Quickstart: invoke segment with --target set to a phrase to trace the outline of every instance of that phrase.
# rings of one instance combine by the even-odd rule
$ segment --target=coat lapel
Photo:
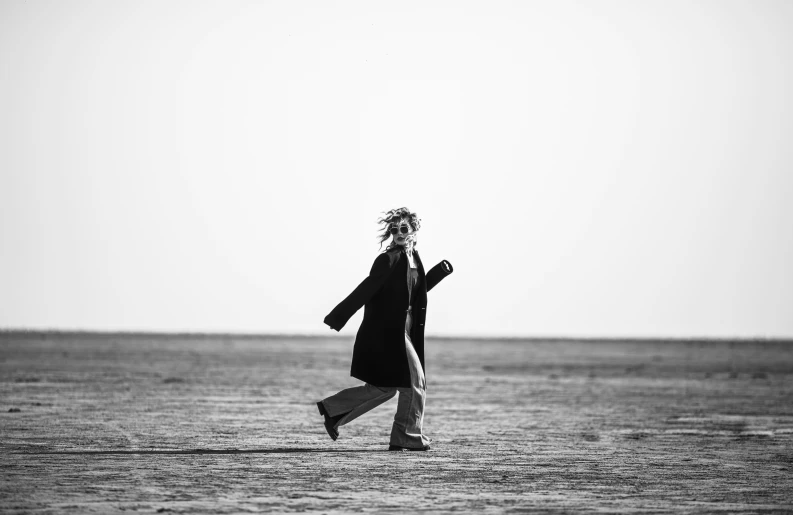
[[[413,253],[416,260],[419,274],[419,280],[417,286],[424,283],[425,278],[425,274],[423,265],[418,251],[414,249]]]

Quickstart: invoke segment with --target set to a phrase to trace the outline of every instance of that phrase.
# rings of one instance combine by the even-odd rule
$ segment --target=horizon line
[[[288,338],[329,339],[349,338],[353,335],[288,332],[254,332],[206,331],[129,330],[70,329],[48,328],[0,328],[0,336],[68,336],[107,337],[128,337],[207,338],[227,337],[245,339],[274,338]],[[696,342],[773,342],[793,344],[793,338],[774,336],[617,336],[525,335],[521,336],[509,335],[440,335],[425,335],[426,339],[445,340],[498,340],[563,342],[584,341],[600,342],[651,341]]]

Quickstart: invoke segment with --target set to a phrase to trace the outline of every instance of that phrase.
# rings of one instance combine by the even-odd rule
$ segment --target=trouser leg
[[[343,390],[334,395],[327,398],[322,401],[328,414],[332,417],[347,413],[333,426],[336,428],[346,424],[392,398],[396,395],[396,388],[382,388],[368,384],[364,385]]]
[[[405,343],[411,378],[411,388],[398,388],[399,396],[397,410],[392,428],[390,444],[410,448],[419,448],[429,445],[430,441],[422,432],[424,411],[426,395],[426,386],[424,373],[420,361],[409,336],[410,320],[409,318],[405,335]]]

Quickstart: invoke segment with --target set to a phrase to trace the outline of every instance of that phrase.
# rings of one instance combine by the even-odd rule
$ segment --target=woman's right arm
[[[352,316],[381,288],[393,268],[393,262],[388,253],[381,253],[375,260],[369,274],[350,295],[349,295],[325,317],[324,322],[326,324],[336,331],[340,331]]]

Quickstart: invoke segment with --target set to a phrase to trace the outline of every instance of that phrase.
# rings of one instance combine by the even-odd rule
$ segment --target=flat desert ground
[[[7,513],[239,513],[263,511],[549,513],[573,512],[674,513],[793,513],[793,341],[620,341],[427,339],[427,401],[424,432],[434,440],[430,452],[387,452],[396,398],[341,429],[341,437],[334,443],[326,434],[314,402],[358,381],[348,376],[353,337],[194,336],[0,333],[0,446],[2,465],[0,511]]]

